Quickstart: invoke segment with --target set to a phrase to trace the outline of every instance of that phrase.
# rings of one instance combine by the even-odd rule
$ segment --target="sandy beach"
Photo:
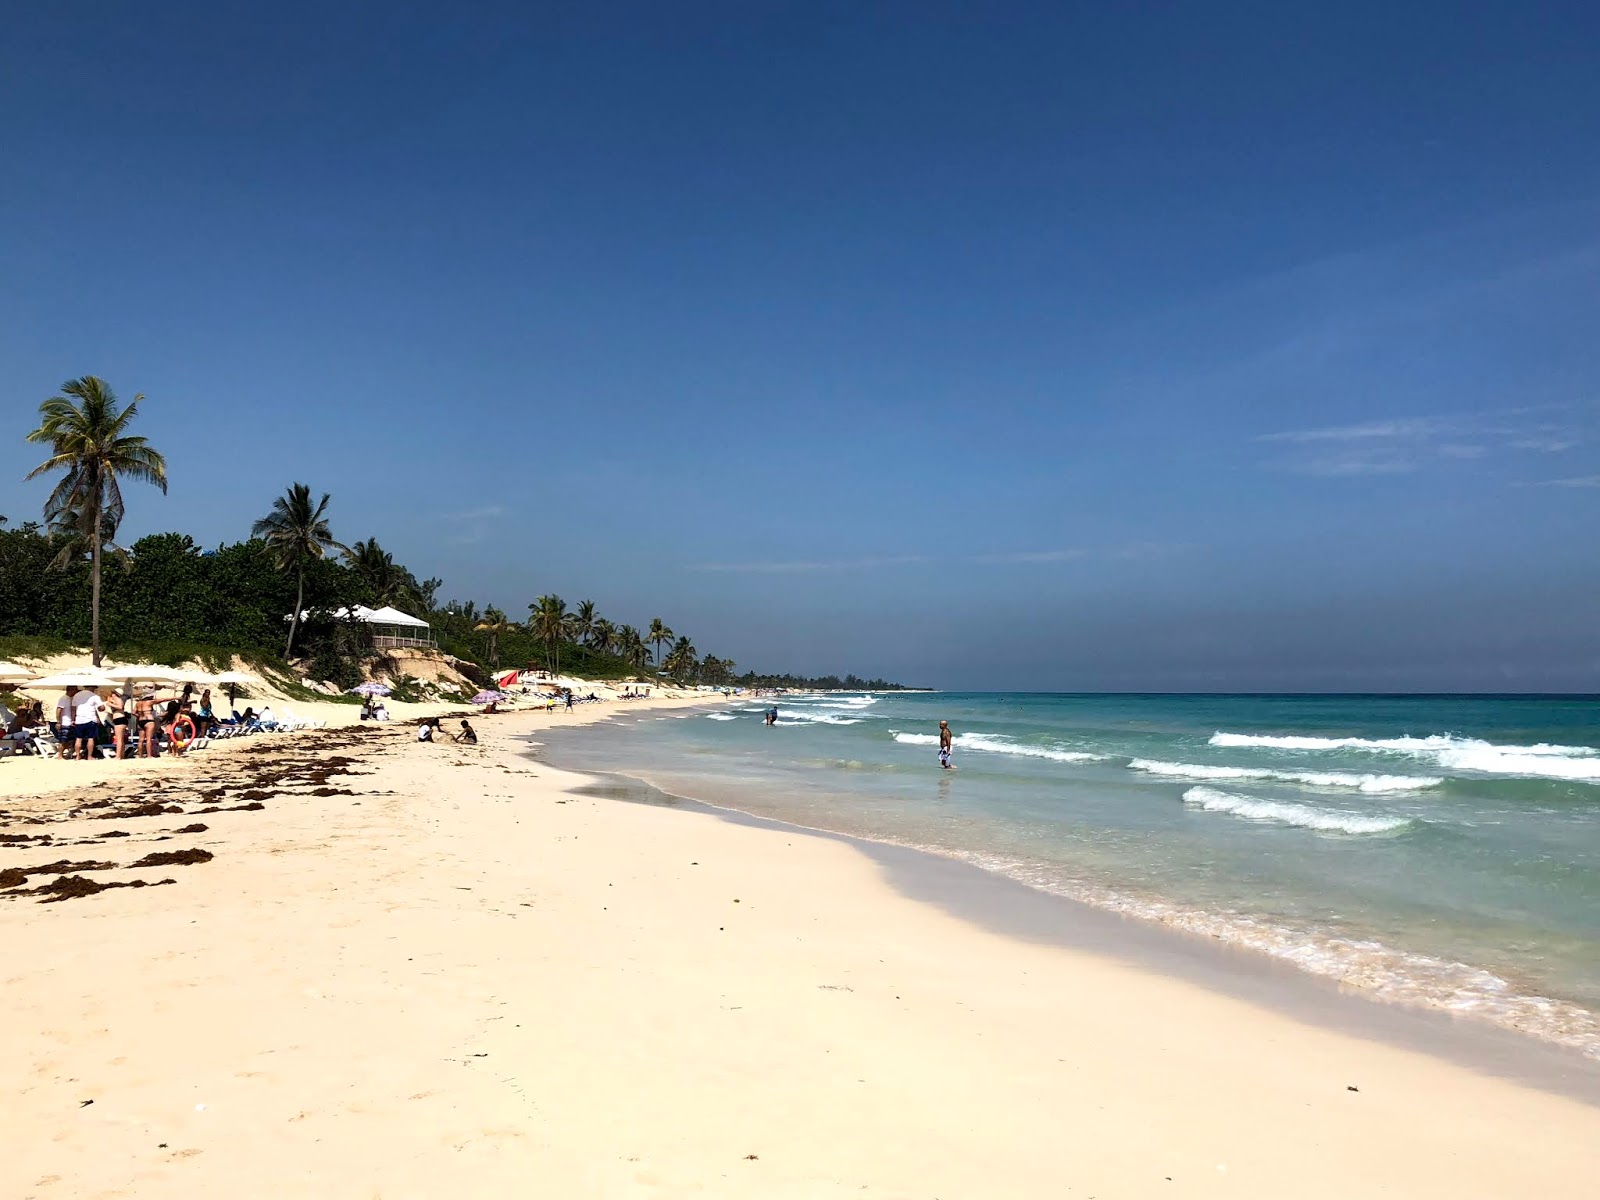
[[[0,1194],[17,1197],[216,1196],[392,1197],[525,1195],[628,1197],[1591,1196],[1600,1159],[1600,1108],[1415,1051],[1366,1039],[1107,956],[1009,937],[896,890],[873,858],[843,841],[575,792],[587,781],[524,755],[524,734],[617,711],[611,703],[567,714],[506,714],[481,720],[481,746],[417,745],[408,725],[306,731],[131,775],[71,763],[37,764],[74,790],[46,790],[0,763],[0,870],[23,871],[29,890],[68,874],[102,883],[149,883],[77,896],[13,893],[0,906],[6,951],[0,1082],[8,1124]]]

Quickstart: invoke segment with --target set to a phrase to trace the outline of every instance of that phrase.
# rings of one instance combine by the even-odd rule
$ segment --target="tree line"
[[[361,678],[360,663],[375,656],[369,629],[340,613],[355,605],[398,608],[428,620],[445,652],[492,671],[507,666],[564,669],[603,679],[648,672],[686,684],[825,687],[820,681],[767,682],[797,677],[736,676],[734,662],[700,650],[656,617],[643,628],[604,618],[587,598],[572,608],[553,592],[530,601],[527,621],[514,622],[499,608],[437,598],[442,580],[420,578],[371,538],[346,545],[335,538],[329,515],[331,497],[297,481],[277,498],[243,541],[204,550],[184,533],[151,534],[125,548],[116,543],[125,510],[121,487],[125,480],[167,489],[166,458],[131,429],[144,396],[122,405],[105,381],[89,375],[69,382],[40,406],[40,423],[27,440],[49,446],[49,455],[27,478],[59,473],[39,521],[10,528],[0,516],[0,635],[41,637],[90,646],[96,666],[106,645],[143,648],[145,657],[203,657],[206,649],[298,659],[310,677],[348,686]],[[835,682],[834,686],[892,686],[883,682]]]

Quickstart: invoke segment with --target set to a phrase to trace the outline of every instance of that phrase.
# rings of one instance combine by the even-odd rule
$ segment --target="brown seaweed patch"
[[[205,824],[195,823],[173,831],[178,834],[186,834],[207,832],[208,828]]]
[[[142,880],[102,883],[83,876],[62,876],[50,883],[21,894],[41,895],[40,903],[48,903],[89,896],[114,888],[138,888],[171,884],[177,882],[172,879],[165,879],[153,884]]]
[[[215,856],[210,852],[197,847],[186,850],[152,853],[131,864],[132,868],[151,867],[165,865],[189,865],[211,861]]]

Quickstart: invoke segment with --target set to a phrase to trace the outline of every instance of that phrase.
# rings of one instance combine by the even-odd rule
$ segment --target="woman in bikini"
[[[138,758],[156,758],[157,726],[156,707],[153,688],[146,686],[135,703],[134,716],[139,732],[139,740]]]
[[[127,710],[127,700],[122,693],[113,690],[105,699],[110,712],[113,735],[114,757],[119,760],[126,757],[127,742],[130,716]]]

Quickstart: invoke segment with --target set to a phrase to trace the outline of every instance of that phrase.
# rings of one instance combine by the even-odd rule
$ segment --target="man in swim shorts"
[[[953,736],[946,720],[941,720],[939,724],[939,761],[943,769],[952,769],[951,761],[953,745]]]

